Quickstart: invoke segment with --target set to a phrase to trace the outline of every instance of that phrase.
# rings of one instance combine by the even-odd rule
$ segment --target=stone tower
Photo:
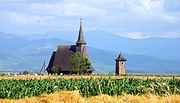
[[[76,41],[77,51],[78,51],[83,55],[81,56],[86,56],[87,55],[86,48],[86,43],[83,36],[83,32],[82,23],[82,19],[80,19],[80,26],[78,38],[77,43]]]
[[[125,61],[128,61],[123,57],[124,56],[120,53],[118,57],[115,59],[116,63],[116,67],[115,74],[118,75],[122,75],[126,74],[125,67]]]

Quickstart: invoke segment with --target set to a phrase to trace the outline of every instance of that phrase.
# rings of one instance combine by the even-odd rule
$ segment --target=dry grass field
[[[52,94],[46,95],[48,94],[44,94],[38,97],[34,97],[21,99],[16,100],[4,99],[0,99],[0,103],[180,103],[180,95],[176,95],[164,96],[162,97],[157,95],[149,94],[140,96],[130,95],[126,95],[126,94],[119,96],[114,96],[104,95],[94,96],[87,98],[85,98],[81,97],[78,91],[59,91],[61,92],[56,92]]]
[[[94,78],[92,79],[101,78],[108,78],[110,77],[115,79],[122,78],[136,78],[151,79],[171,79],[174,77],[170,76],[162,76],[164,75],[160,76],[152,76],[146,75],[148,76],[141,75],[143,76],[139,76],[133,75],[135,76],[131,75],[133,76],[101,76],[93,75],[95,76],[91,75],[93,76],[84,75],[76,76],[78,75],[73,76],[63,75],[65,76],[60,76],[50,75],[52,76],[46,75],[20,75],[16,76],[4,76],[0,77],[0,80],[5,79],[37,79],[52,78],[63,78],[67,79],[76,78]],[[178,76],[174,78],[179,79],[180,79],[180,76]]]

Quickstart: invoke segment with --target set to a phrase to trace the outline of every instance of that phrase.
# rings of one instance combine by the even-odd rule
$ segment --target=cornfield
[[[0,98],[13,99],[18,99],[27,97],[38,96],[45,93],[49,94],[58,91],[79,91],[80,95],[84,97],[96,96],[102,94],[107,94],[113,96],[118,96],[124,94],[134,95],[151,94],[163,96],[166,95],[179,95],[180,93],[180,80],[175,78],[165,80],[163,79],[149,79],[129,78],[113,79],[109,77],[108,79],[106,78],[100,78],[96,79],[90,78],[83,78],[79,79],[75,78],[68,79],[60,78],[54,79],[56,78],[46,79],[36,79],[18,80],[14,79],[4,80],[0,80]]]

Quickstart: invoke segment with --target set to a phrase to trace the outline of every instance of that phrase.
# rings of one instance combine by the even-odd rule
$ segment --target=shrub
[[[26,70],[22,73],[25,75],[31,74],[31,72]]]

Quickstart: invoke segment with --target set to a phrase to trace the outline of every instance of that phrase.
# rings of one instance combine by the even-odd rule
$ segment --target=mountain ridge
[[[63,37],[56,35],[57,38],[51,38],[47,37],[43,34],[42,33],[43,37],[41,38],[37,38],[34,35],[35,39],[30,39],[27,37],[19,37],[11,35],[7,38],[0,38],[0,47],[2,48],[0,54],[0,64],[1,64],[0,68],[5,68],[26,70],[27,69],[38,71],[41,67],[45,60],[48,64],[52,51],[56,49],[58,45],[67,44],[75,44],[70,39]],[[158,73],[172,72],[176,71],[178,73],[180,65],[179,64],[180,60],[179,59],[175,60],[171,60],[171,59],[167,60],[162,58],[154,57],[150,55],[136,54],[130,53],[125,50],[122,49],[123,53],[127,59],[127,71],[134,72],[160,72]],[[119,50],[111,50],[100,48],[92,47],[91,39],[86,35],[89,35],[85,32],[84,34],[86,34],[85,40],[87,41],[88,50],[88,54],[91,59],[94,66],[96,70],[95,72],[98,73],[105,73],[114,71],[115,62],[114,60],[118,55],[121,51]],[[77,39],[76,35],[74,35],[73,39]],[[98,43],[101,41],[98,41],[94,43]],[[4,34],[0,33],[2,37],[3,35]],[[166,41],[168,39],[165,39],[165,43]],[[112,41],[108,42],[106,43],[112,43],[110,42]],[[108,46],[104,44],[103,46]],[[63,40],[63,39],[67,39],[68,40]],[[108,39],[110,38],[105,38]],[[116,39],[119,40],[121,39]],[[174,51],[177,52],[179,51]]]
[[[152,37],[154,38],[138,39],[132,39],[120,36],[116,34],[110,33],[105,31],[97,30],[99,31],[94,30],[92,31],[90,31],[84,32],[85,41],[86,41],[88,46],[98,48],[100,49],[111,50],[118,52],[122,51],[125,52],[133,54],[146,55],[152,56],[155,57],[162,59],[169,59],[173,60],[180,59],[180,55],[178,55],[174,52],[180,52],[180,45],[176,45],[179,44],[180,44],[180,38],[162,38],[156,37],[158,38]],[[48,39],[53,38],[58,38],[62,40],[71,41],[69,42],[74,42],[76,41],[78,32],[72,31],[57,31],[53,32],[50,32],[38,35],[38,37],[33,37],[36,38],[42,39],[44,38]],[[161,51],[164,51],[166,55],[167,56],[162,55]]]

